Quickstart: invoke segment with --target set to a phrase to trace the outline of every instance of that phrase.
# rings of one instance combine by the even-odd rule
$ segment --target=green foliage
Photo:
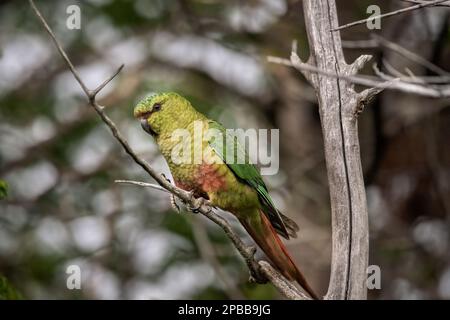
[[[0,180],[0,200],[6,198],[8,194],[8,187],[7,183],[3,180]]]
[[[269,284],[264,285],[258,284],[248,283],[244,286],[243,290],[244,294],[250,299],[255,300],[261,300],[276,299],[278,295],[277,291],[273,285]]]
[[[12,286],[6,278],[2,276],[0,276],[0,300],[17,300],[22,299],[22,297],[20,293],[15,289]]]

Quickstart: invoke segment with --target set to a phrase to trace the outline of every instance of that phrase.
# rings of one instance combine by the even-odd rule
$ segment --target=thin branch
[[[379,43],[374,39],[370,39],[372,40],[342,40],[342,44],[343,48],[348,49],[374,49],[379,47]]]
[[[156,190],[161,191],[168,193],[171,193],[168,190],[160,186],[160,185],[142,182],[138,181],[128,180],[116,180],[113,182],[123,184],[137,185],[138,186],[152,188]]]
[[[389,81],[396,78],[404,82],[412,83],[421,85],[427,87],[435,87],[440,88],[436,84],[450,84],[450,76],[418,76],[412,73],[409,69],[405,70],[408,75],[403,74],[392,66],[387,60],[383,59],[382,63],[388,73],[392,74],[391,75],[384,73],[380,70],[376,64],[373,65],[373,69],[376,75],[385,80]]]
[[[330,71],[323,70],[309,64],[301,63],[303,64],[294,64],[289,60],[284,58],[269,56],[267,58],[269,62],[280,64],[287,66],[293,67],[301,71],[305,70],[311,72],[335,78],[368,87],[382,87],[386,89],[395,90],[436,98],[446,98],[450,97],[450,86],[448,85],[437,86],[430,88],[418,84],[399,81],[391,82],[388,83],[377,77],[361,76],[347,75]]]
[[[417,0],[399,0],[401,1],[410,3],[415,4],[419,4],[426,3],[429,1]],[[437,5],[435,6],[439,7],[450,7],[450,3],[448,4],[444,4],[446,3]]]
[[[372,36],[378,43],[387,48],[414,62],[415,62],[424,67],[440,75],[449,77],[450,73],[431,62],[419,55],[395,43],[388,40],[383,37],[376,34],[372,34]]]
[[[427,77],[430,79],[424,82],[433,82],[437,83],[439,82],[444,83],[450,81],[450,72],[443,69],[426,59],[412,51],[409,50],[404,47],[397,44],[388,40],[381,36],[376,34],[370,34],[374,38],[370,40],[352,40],[342,41],[343,48],[350,49],[379,49],[381,46],[391,50],[404,57],[405,58],[417,63],[434,72],[442,75],[437,77],[435,76]],[[419,78],[425,78],[424,76]]]
[[[37,16],[40,20],[46,30],[49,34],[52,40],[60,53],[67,64],[69,66],[70,70],[76,79],[87,96],[89,96],[89,91],[81,79],[77,71],[70,60],[65,52],[57,40],[53,32],[40,12],[37,8],[32,0],[28,0],[32,8]]]
[[[351,69],[350,70],[350,74],[356,75],[360,70],[362,70],[365,65],[368,61],[372,59],[372,55],[361,55],[350,65]]]
[[[114,73],[107,79],[95,89],[92,91],[90,91],[89,96],[90,99],[95,99],[98,93],[108,84],[120,73],[124,66],[124,64],[122,64],[116,71],[115,73]]]
[[[102,120],[109,128],[113,135],[123,147],[127,154],[153,178],[163,188],[194,208],[197,208],[198,212],[202,214],[221,227],[245,260],[253,278],[259,283],[265,283],[269,279],[276,277],[277,281],[287,283],[280,293],[289,298],[294,297],[301,299],[307,296],[301,296],[298,292],[291,289],[289,283],[279,272],[272,268],[262,268],[258,262],[253,258],[257,248],[247,246],[232,229],[228,222],[220,216],[214,213],[212,209],[203,198],[195,198],[192,193],[179,188],[173,185],[164,177],[156,172],[146,161],[141,158],[134,152],[125,138],[114,123],[104,112],[104,107],[100,105],[96,102],[96,96],[111,80],[115,78],[122,69],[123,66],[119,67],[117,71],[94,90],[89,90],[79,75],[76,69],[70,60],[43,16],[35,5],[33,0],[29,0],[30,5],[46,30],[50,36],[60,54],[68,65],[70,70],[86,95],[90,106],[95,110]],[[146,183],[134,182],[132,184],[149,187]],[[120,183],[132,183],[129,181],[123,182]],[[276,286],[280,290],[282,286]]]
[[[251,274],[251,280],[258,283],[265,283],[269,280],[287,299],[304,300],[312,300],[310,298],[301,292],[291,283],[267,262],[263,261],[257,262],[254,257],[256,250],[256,248],[252,246],[247,246],[233,230],[227,220],[217,214],[212,210],[210,210],[204,214],[201,210],[200,212],[223,229],[226,234],[230,239],[241,255],[245,260]],[[169,192],[153,184],[143,182],[130,180],[116,180],[115,182],[151,188],[166,192]]]
[[[436,0],[434,1],[426,2],[422,2],[412,6],[405,8],[386,13],[375,16],[372,16],[368,18],[352,22],[338,27],[330,30],[331,31],[333,32],[341,30],[347,28],[362,24],[378,19],[384,18],[416,10],[427,7],[432,7],[442,3],[450,0]]]

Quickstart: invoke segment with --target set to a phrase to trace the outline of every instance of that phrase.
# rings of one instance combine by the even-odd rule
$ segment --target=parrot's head
[[[169,92],[167,93],[155,93],[147,96],[138,103],[134,109],[134,117],[140,120],[142,128],[148,133],[154,137],[156,137],[162,134],[171,134],[174,130],[186,128],[190,123],[202,115],[198,113],[190,103],[190,102],[178,94],[173,92]]]

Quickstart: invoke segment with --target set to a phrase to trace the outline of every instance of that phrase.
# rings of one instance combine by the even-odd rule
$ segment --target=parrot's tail
[[[251,215],[247,218],[239,218],[240,221],[247,231],[272,262],[277,269],[288,279],[292,281],[296,281],[313,299],[320,299],[311,288],[303,275],[297,267],[288,253],[286,248],[279,237],[266,216],[262,211],[258,215]]]

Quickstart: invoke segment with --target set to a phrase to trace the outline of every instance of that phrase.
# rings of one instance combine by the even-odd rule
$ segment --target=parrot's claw
[[[268,282],[268,281],[258,270],[256,274],[253,270],[250,271],[249,280],[248,278],[249,283],[251,283],[264,284]]]
[[[172,207],[177,213],[181,213],[181,210],[179,206],[176,202],[176,199],[174,195],[172,193],[170,196],[170,202]]]
[[[256,246],[248,246],[247,249],[249,253],[253,258],[257,250]]]
[[[172,183],[170,179],[168,178],[167,177],[164,173],[161,173],[161,177],[167,181],[167,182]]]
[[[196,214],[200,212],[200,208],[204,205],[211,207],[211,205],[209,201],[205,199],[200,197],[201,198],[195,198],[191,201],[192,205],[189,205],[189,209],[192,213]],[[193,195],[192,196],[193,198]]]

